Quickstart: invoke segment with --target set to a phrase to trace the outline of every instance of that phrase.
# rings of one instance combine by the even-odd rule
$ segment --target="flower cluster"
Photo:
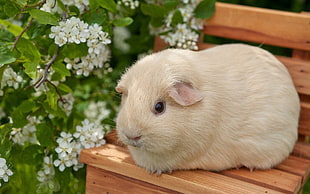
[[[106,46],[112,42],[108,37],[108,33],[102,31],[102,27],[97,24],[89,25],[78,18],[72,17],[64,22],[60,22],[58,26],[51,26],[51,32],[49,37],[54,39],[55,43],[59,46],[63,46],[67,43],[76,43],[74,44],[86,43],[88,47],[88,55],[72,59],[66,58],[65,59],[67,69],[74,69],[77,75],[81,75],[88,76],[90,72],[94,70],[94,68],[102,68],[105,62],[109,60],[110,56],[110,49]]]
[[[5,159],[0,157],[0,181],[3,180],[4,182],[8,182],[9,175],[10,176],[14,175],[13,174],[13,173],[8,167],[6,163],[6,160]],[[1,186],[1,181],[0,183],[0,188]]]
[[[68,167],[73,167],[74,170],[78,170],[78,169],[83,167],[83,164],[78,161],[79,156],[82,149],[86,148],[97,147],[105,144],[103,127],[95,123],[91,123],[87,118],[82,122],[82,126],[76,126],[76,132],[72,135],[71,133],[61,132],[60,137],[55,141],[58,143],[58,147],[54,150],[58,153],[58,158],[53,162],[54,166],[59,168],[60,171],[64,171]]]
[[[163,34],[159,36],[168,44],[173,47],[185,49],[197,50],[198,48],[197,44],[199,37],[197,31],[203,29],[203,20],[194,17],[194,10],[197,5],[200,2],[196,0],[188,1],[190,0],[184,0],[175,10],[171,11],[165,19],[165,25],[164,25],[158,29],[151,29],[154,34]],[[180,12],[182,17],[182,21],[175,26],[172,25],[172,19],[177,10]]]
[[[15,72],[11,67],[7,66],[4,71],[2,77],[0,91],[0,96],[4,95],[3,94],[3,90],[2,89],[7,86],[9,87],[13,87],[14,89],[18,89],[23,80],[22,81],[22,77]],[[1,68],[1,64],[0,66]]]
[[[139,1],[137,0],[122,0],[118,1],[119,6],[120,5],[123,5],[130,8],[131,9],[137,9],[135,8],[139,7]]]
[[[11,138],[14,143],[21,145],[25,145],[25,143],[36,143],[38,142],[36,136],[36,125],[41,122],[40,121],[38,118],[34,117],[30,117],[28,118],[29,122],[28,124],[21,128],[12,128],[11,134]]]
[[[61,21],[58,26],[52,26],[51,28],[51,32],[49,36],[51,38],[55,39],[55,43],[60,46],[62,46],[67,43],[74,43],[79,44],[85,42],[89,45],[96,44],[94,43],[101,44],[107,44],[111,43],[111,40],[106,37],[108,37],[108,33],[102,31],[102,27],[97,24],[92,25],[88,25],[88,24],[75,17],[71,17],[65,21]]]
[[[84,167],[79,163],[78,158],[79,154],[82,149],[81,144],[74,140],[71,133],[61,132],[61,137],[57,138],[56,142],[58,143],[58,147],[54,150],[58,153],[58,158],[54,162],[55,167],[58,167],[60,171],[64,171],[66,167],[73,167],[74,170],[78,170],[80,167]]]

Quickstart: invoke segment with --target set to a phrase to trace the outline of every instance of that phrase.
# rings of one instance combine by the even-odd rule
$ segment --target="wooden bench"
[[[299,138],[292,154],[282,163],[273,169],[264,171],[258,170],[251,172],[245,168],[228,170],[217,173],[203,170],[179,171],[175,171],[171,174],[162,174],[159,178],[155,175],[151,175],[141,168],[135,165],[128,151],[118,140],[114,130],[107,137],[107,144],[101,147],[83,150],[80,157],[80,161],[87,164],[86,193],[301,193],[302,189],[310,174],[310,146],[309,142],[310,130],[310,14],[304,13],[292,13],[259,8],[221,3],[216,3],[216,14],[210,19],[205,21],[205,27],[202,32],[207,35],[217,36],[244,41],[254,42],[258,45],[262,44],[273,45],[292,49],[292,57],[277,56],[286,66],[290,72],[300,96],[301,102],[301,113],[299,125]],[[156,38],[154,50],[161,50],[166,46],[161,39]],[[214,46],[210,44],[201,42],[198,47],[202,49]]]

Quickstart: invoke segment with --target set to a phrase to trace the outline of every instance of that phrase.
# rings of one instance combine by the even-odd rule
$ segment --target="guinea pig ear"
[[[125,87],[120,84],[118,84],[115,89],[118,93],[124,93],[126,91]]]
[[[195,89],[190,85],[186,83],[182,82],[179,82],[175,84],[169,89],[169,95],[174,101],[183,106],[189,106],[194,104],[202,100],[203,98],[201,92]]]

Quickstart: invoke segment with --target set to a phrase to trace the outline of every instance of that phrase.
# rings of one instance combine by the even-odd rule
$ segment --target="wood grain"
[[[297,49],[310,51],[310,14],[304,14],[281,11],[260,8],[245,6],[222,3],[216,3],[216,11],[213,17],[208,20],[205,20],[205,26],[203,33],[222,37],[240,40],[267,44],[284,47]]]
[[[107,194],[118,193],[150,193],[154,194],[171,193],[179,193],[174,191],[141,181],[134,179],[118,174],[88,165],[87,168],[87,181],[86,186],[87,194],[99,194],[103,193]]]

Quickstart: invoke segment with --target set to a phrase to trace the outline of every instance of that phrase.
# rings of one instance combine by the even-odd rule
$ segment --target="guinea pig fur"
[[[300,108],[299,98],[287,69],[270,53],[260,48],[241,44],[228,44],[200,51],[193,51],[177,49],[169,49],[144,57],[126,71],[115,89],[122,94],[121,108],[117,118],[117,129],[120,140],[126,144],[136,164],[145,168],[150,172],[159,174],[179,169],[202,169],[216,171],[244,166],[253,169],[269,169],[283,161],[291,152],[297,138],[297,131]]]

